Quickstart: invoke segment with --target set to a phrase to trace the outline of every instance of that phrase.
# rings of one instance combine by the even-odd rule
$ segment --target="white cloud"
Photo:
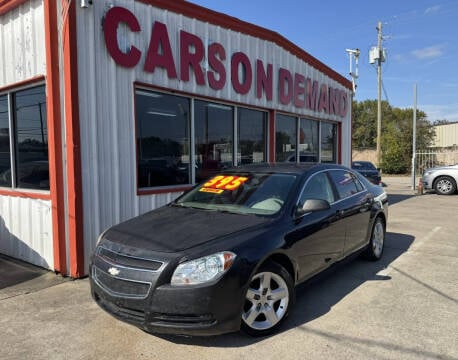
[[[440,10],[441,6],[440,5],[436,5],[431,7],[430,7],[425,10],[424,14],[431,14],[436,13]]]
[[[428,120],[432,122],[436,120],[440,120],[445,119],[451,122],[458,122],[458,102],[457,104],[437,105],[425,105],[421,104],[417,107],[428,115]]]
[[[444,44],[433,45],[435,46],[426,47],[424,48],[411,51],[411,54],[417,58],[418,59],[426,59],[437,58],[443,55],[444,53],[443,49],[445,48]]]

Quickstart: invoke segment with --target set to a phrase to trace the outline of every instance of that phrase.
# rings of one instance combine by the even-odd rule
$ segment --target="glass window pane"
[[[190,147],[189,116],[190,102],[187,98],[166,94],[137,90],[135,100],[137,131],[138,171],[138,188],[144,188],[160,186],[168,186],[186,184],[190,183]]]
[[[47,127],[46,102],[45,85],[33,88],[14,93],[14,115],[16,123],[16,134],[17,147],[16,166],[17,186],[21,188],[38,189],[49,189],[49,175],[48,152]]]
[[[198,100],[196,100],[194,104],[195,143],[196,167],[196,183],[206,179],[217,172],[233,165],[233,108],[229,106]]]
[[[238,153],[238,164],[245,164],[262,162],[266,162],[266,125],[267,115],[265,112],[242,108],[238,108]]]
[[[311,120],[307,119],[300,119],[299,147],[300,155],[299,162],[318,162],[318,149],[319,145],[318,138],[318,121]]]
[[[331,171],[329,172],[334,183],[336,187],[340,199],[346,198],[355,194],[359,191],[354,178],[352,174],[346,171],[336,170],[338,171]]]
[[[4,186],[11,187],[11,174],[10,151],[10,138],[9,123],[8,98],[5,94],[4,96],[0,96],[0,186]]]
[[[321,122],[321,163],[337,163],[337,125],[331,123]]]
[[[275,122],[276,136],[276,162],[283,162],[285,161],[296,162],[296,118],[294,117],[277,114]]]
[[[319,199],[328,201],[331,205],[335,200],[334,193],[330,182],[326,173],[322,172],[313,176],[307,183],[303,191],[299,202],[299,206],[303,206],[306,200],[311,199]]]

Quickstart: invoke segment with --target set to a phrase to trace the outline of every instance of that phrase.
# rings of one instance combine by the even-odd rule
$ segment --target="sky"
[[[323,1],[291,0],[191,0],[191,2],[263,27],[276,32],[349,79],[349,56],[345,49],[360,49],[359,72],[355,101],[377,100],[377,75],[376,66],[369,63],[369,49],[377,44],[377,23],[382,21],[383,46],[386,50],[386,60],[382,65],[382,78],[383,84],[382,99],[388,101],[392,106],[402,108],[414,108],[414,86],[417,85],[417,108],[425,112],[429,121],[442,120],[458,123],[458,0],[388,0],[380,1],[356,0],[352,1],[332,0]]]

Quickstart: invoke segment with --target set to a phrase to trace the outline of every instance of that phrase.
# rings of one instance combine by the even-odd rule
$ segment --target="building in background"
[[[109,226],[170,202],[186,189],[217,171],[241,164],[260,162],[326,162],[351,164],[351,82],[275,32],[184,1],[146,0],[87,1],[51,0],[2,0],[0,8],[0,252],[73,277],[85,276],[88,270],[88,260],[100,233]]]

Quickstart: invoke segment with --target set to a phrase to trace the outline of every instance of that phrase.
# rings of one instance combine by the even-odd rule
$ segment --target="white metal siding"
[[[50,269],[54,269],[53,256],[52,222],[50,201],[26,198],[5,196],[0,196],[0,253],[29,262],[42,267]]]
[[[77,10],[78,54],[78,68],[83,194],[85,264],[87,268],[90,253],[94,249],[97,237],[105,228],[116,223],[165,204],[179,194],[136,195],[136,159],[133,82],[137,81],[162,87],[267,108],[276,108],[343,123],[342,134],[344,163],[350,164],[350,134],[351,98],[349,90],[292,55],[276,44],[232,31],[138,2],[117,0],[112,2],[114,6],[122,6],[134,13],[140,23],[142,31],[136,34],[121,26],[118,32],[118,41],[121,48],[132,44],[142,51],[142,58],[135,68],[127,69],[117,65],[106,50],[102,24],[102,19],[109,7],[105,1],[94,1],[91,7]],[[297,111],[285,106],[277,107],[275,84],[273,101],[256,98],[254,81],[249,93],[243,96],[233,91],[230,79],[230,56],[237,51],[243,51],[251,60],[253,67],[253,81],[255,77],[255,59],[262,59],[265,64],[272,63],[276,79],[280,67],[288,69],[293,75],[297,72],[334,88],[345,90],[348,96],[348,113],[344,119],[334,115],[321,114],[305,109]],[[204,43],[220,42],[226,50],[226,63],[227,79],[225,87],[217,92],[208,86],[196,86],[192,71],[188,82],[168,78],[166,72],[161,69],[156,70],[154,74],[144,72],[143,68],[150,39],[152,25],[156,20],[166,24],[177,69],[179,75],[179,29],[185,30],[200,37]]]
[[[31,0],[5,14],[0,17],[0,88],[46,74],[45,36],[44,27],[44,9],[42,0]],[[36,265],[50,269],[54,269],[51,205],[51,201],[0,195],[0,253],[24,260]]]
[[[442,148],[447,147],[454,147],[452,146],[458,147],[458,123],[453,123],[451,124],[447,124],[435,126],[436,134],[434,145],[434,147],[438,147]]]
[[[0,88],[12,84],[37,76],[45,74],[46,70],[45,40],[44,23],[44,12],[42,0],[31,0],[5,14],[0,17]]]

